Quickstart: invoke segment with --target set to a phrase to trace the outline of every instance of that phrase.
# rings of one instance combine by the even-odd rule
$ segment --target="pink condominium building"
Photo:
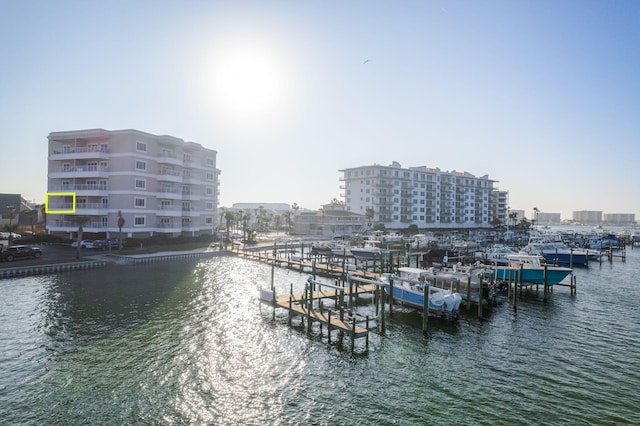
[[[216,151],[204,147],[200,144],[165,135],[155,135],[136,130],[119,130],[89,129],[85,130],[55,132],[48,135],[48,203],[47,228],[49,233],[73,238],[78,229],[77,215],[89,218],[82,227],[88,238],[94,237],[116,238],[119,234],[119,212],[125,220],[121,235],[128,238],[144,238],[159,234],[170,236],[212,234],[216,220],[219,190],[219,171],[216,167]],[[75,193],[75,211],[72,212]]]

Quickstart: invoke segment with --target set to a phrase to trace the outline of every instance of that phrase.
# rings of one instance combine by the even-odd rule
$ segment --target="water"
[[[640,320],[638,278],[640,271],[640,249],[628,250],[628,259],[577,270],[578,292],[573,298],[567,288],[556,288],[545,304],[542,291],[528,294],[519,299],[517,313],[508,301],[501,302],[483,321],[466,312],[456,325],[431,320],[427,334],[421,333],[419,316],[400,310],[383,335],[372,333],[367,351],[362,338],[357,341],[355,355],[350,354],[349,341],[329,343],[316,326],[309,335],[299,326],[288,327],[286,314],[257,303],[258,288],[270,285],[271,267],[238,258],[217,258],[204,261],[141,266],[112,266],[106,269],[0,281],[0,418],[4,424],[421,424],[490,424],[494,425],[565,424],[579,425],[640,424],[637,390],[640,386]],[[276,268],[275,281],[279,293],[301,288],[307,275]]]

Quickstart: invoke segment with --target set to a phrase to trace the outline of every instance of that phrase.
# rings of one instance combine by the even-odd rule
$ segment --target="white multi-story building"
[[[95,237],[117,237],[119,212],[124,219],[123,234],[130,238],[143,238],[159,234],[170,236],[212,234],[216,222],[219,188],[219,171],[216,167],[216,151],[204,147],[196,143],[165,135],[159,136],[136,130],[118,130],[90,129],[50,133],[48,137],[48,209],[47,228],[50,233],[72,237],[78,229],[77,216],[85,216],[90,219],[83,226],[84,232]],[[75,213],[65,213],[72,210],[72,193],[76,196]]]
[[[383,224],[390,229],[402,229],[414,224],[421,228],[449,229],[454,228],[491,228],[492,214],[495,209],[491,207],[494,181],[485,176],[477,177],[466,172],[443,171],[438,168],[429,168],[425,166],[404,168],[396,161],[389,166],[373,165],[357,167],[340,170],[344,175],[339,179],[345,183],[341,187],[347,209],[356,213],[373,215],[373,222]],[[506,219],[506,202],[502,214]],[[496,200],[503,200],[503,197],[497,197]]]
[[[578,223],[589,224],[600,224],[602,221],[602,217],[603,211],[590,211],[584,210],[582,211],[573,211],[573,221]]]

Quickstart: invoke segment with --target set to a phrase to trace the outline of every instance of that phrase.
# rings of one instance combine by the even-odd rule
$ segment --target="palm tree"
[[[370,229],[372,222],[372,221],[374,217],[375,213],[374,209],[372,207],[368,207],[365,214],[368,220],[368,225]]]
[[[251,218],[251,214],[249,210],[245,211],[242,211],[242,220],[243,240],[247,242],[247,229],[248,223]]]
[[[224,215],[224,217],[226,224],[226,242],[230,242],[230,226],[235,216],[233,211],[227,210]]]
[[[90,221],[90,217],[86,216],[74,216],[74,221],[78,226],[76,255],[76,259],[81,259],[81,243],[83,235],[83,226]]]
[[[32,235],[35,235],[34,226],[34,216],[36,216],[37,218],[38,210],[36,205],[36,209],[32,209],[26,212],[30,219],[31,231]]]
[[[125,220],[122,214],[121,210],[118,211],[118,216],[117,225],[119,229],[119,239],[118,244],[119,250],[122,250],[122,229],[125,223]]]
[[[283,214],[284,219],[287,227],[287,233],[291,233],[293,225],[293,221],[292,217],[293,213],[290,211],[285,211]]]
[[[14,229],[12,223],[12,221],[15,216],[16,207],[12,205],[10,205],[6,207],[9,217],[9,225],[7,229],[8,229],[9,235],[8,244],[11,245],[13,240],[13,233]]]

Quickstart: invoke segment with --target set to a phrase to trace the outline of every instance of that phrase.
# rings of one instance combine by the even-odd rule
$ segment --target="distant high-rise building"
[[[537,212],[536,214],[534,211],[534,220],[537,215],[537,225],[560,224],[561,222],[561,214],[559,213]]]
[[[86,130],[55,132],[48,136],[49,155],[48,160],[48,206],[47,229],[52,233],[71,237],[78,228],[76,216],[86,216],[89,220],[83,227],[85,233],[107,237],[118,236],[119,211],[124,219],[123,233],[128,237],[146,237],[161,234],[169,236],[211,234],[216,223],[219,187],[219,171],[216,167],[216,151],[204,147],[196,143],[165,135],[159,136],[136,130],[118,130],[91,129]],[[71,212],[73,194],[75,194],[75,212]],[[58,196],[54,193],[65,193]]]
[[[602,222],[602,211],[588,211],[584,210],[582,211],[573,211],[573,221],[578,223],[587,224],[598,224]]]
[[[604,213],[604,222],[608,224],[613,224],[626,225],[635,224],[635,214],[631,213]]]
[[[421,228],[445,229],[450,228],[490,228],[496,217],[505,224],[507,211],[506,193],[494,195],[494,181],[485,176],[477,177],[466,172],[450,171],[443,171],[438,168],[429,168],[425,166],[404,168],[397,162],[393,162],[390,166],[372,165],[343,169],[340,180],[345,183],[341,186],[347,210],[367,216],[371,216],[374,223],[380,223],[391,229],[403,229],[413,224]]]

